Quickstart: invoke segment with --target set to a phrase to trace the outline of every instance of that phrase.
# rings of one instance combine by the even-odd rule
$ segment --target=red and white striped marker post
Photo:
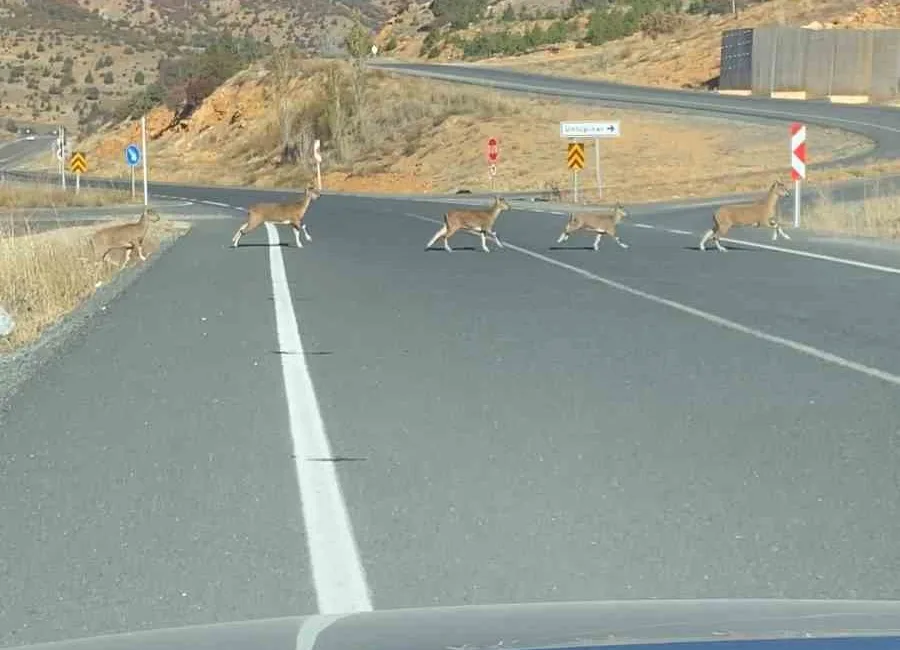
[[[794,183],[794,227],[800,227],[801,185],[801,180],[806,179],[806,125],[799,123],[792,123],[791,128],[791,172]]]

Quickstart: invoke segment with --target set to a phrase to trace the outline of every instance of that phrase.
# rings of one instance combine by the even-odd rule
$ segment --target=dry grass
[[[69,207],[98,207],[136,203],[129,192],[119,190],[105,189],[83,188],[76,194],[74,188],[70,186],[65,190],[58,186],[21,183],[0,183],[0,209],[64,208]]]
[[[821,195],[816,204],[802,214],[802,227],[822,233],[893,239],[900,237],[900,196],[873,196],[854,202],[839,203]]]
[[[0,225],[0,305],[13,316],[16,322],[15,330],[6,338],[0,338],[0,353],[7,352],[37,340],[44,330],[74,309],[92,294],[99,285],[107,282],[118,272],[122,257],[115,260],[116,265],[92,261],[89,237],[99,226],[66,227],[47,232],[12,235],[12,223]],[[181,235],[190,227],[184,222],[164,220],[151,225],[144,253],[149,257],[158,251],[161,240],[170,235]],[[136,255],[130,265],[142,263]]]
[[[362,110],[355,115],[347,113],[340,129],[334,123],[334,96],[328,94],[327,66],[320,62],[306,62],[291,90],[291,103],[299,112],[293,135],[301,151],[301,163],[279,165],[279,133],[266,80],[252,71],[218,90],[197,112],[184,130],[162,131],[171,118],[159,111],[151,116],[150,156],[154,180],[209,184],[229,184],[299,188],[313,179],[312,132],[333,132],[323,143],[323,180],[327,190],[400,192],[442,192],[465,188],[476,191],[491,187],[485,155],[486,140],[493,135],[500,139],[500,160],[495,181],[498,192],[570,187],[571,177],[565,165],[566,143],[558,137],[560,120],[622,120],[623,136],[602,143],[601,165],[605,198],[645,201],[720,194],[728,191],[753,190],[771,183],[770,176],[788,174],[788,133],[785,127],[588,106],[507,94],[488,89],[377,73],[368,74]],[[136,124],[126,124],[83,143],[98,175],[123,178],[122,147],[135,136]],[[809,127],[810,156],[813,161],[829,160],[866,150],[867,140],[838,130]],[[582,189],[596,186],[592,144],[586,144],[588,166],[581,178]],[[345,85],[340,106],[347,112],[350,99]]]

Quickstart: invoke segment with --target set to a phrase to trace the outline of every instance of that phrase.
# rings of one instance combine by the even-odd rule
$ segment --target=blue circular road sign
[[[135,166],[140,162],[141,158],[141,152],[139,147],[135,144],[131,144],[126,147],[125,151],[125,155],[126,161],[129,166]]]

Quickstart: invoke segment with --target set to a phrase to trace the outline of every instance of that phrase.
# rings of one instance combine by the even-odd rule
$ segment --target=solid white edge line
[[[870,263],[823,254],[793,249],[783,248],[783,247],[729,238],[722,238],[722,241],[743,245],[814,259],[888,273],[895,274],[900,274],[900,268],[893,267]]]
[[[339,620],[345,618],[349,614],[338,614],[334,615],[314,615],[305,618],[298,631],[295,646],[295,650],[313,650],[320,634],[326,629]]]
[[[761,340],[779,345],[821,360],[895,385],[900,387],[900,376],[844,358],[808,345],[746,326],[734,321],[640,290],[535,252],[504,241],[504,248],[512,250],[546,263],[571,272],[618,290],[688,314],[728,329],[752,336]],[[408,215],[424,221],[440,223],[436,220],[422,215],[407,213]]]
[[[266,223],[268,235],[270,268],[278,338],[291,435],[294,449],[296,473],[319,614],[334,614],[372,610],[370,593],[334,463],[308,460],[312,458],[330,458],[332,454],[308,370],[286,273],[277,229],[272,223]]]

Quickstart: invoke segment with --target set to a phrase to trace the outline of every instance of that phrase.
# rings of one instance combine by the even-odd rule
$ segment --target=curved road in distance
[[[604,104],[658,109],[753,120],[797,121],[848,130],[870,138],[876,143],[875,151],[839,161],[808,165],[813,168],[869,158],[892,159],[900,158],[900,110],[873,106],[847,106],[821,101],[799,101],[765,98],[749,98],[720,95],[713,92],[664,89],[521,72],[507,69],[477,65],[404,63],[384,61],[369,62],[369,67],[397,73],[554,97],[596,101]]]
[[[586,235],[555,245],[564,217],[515,209],[497,221],[507,250],[480,253],[475,238],[458,235],[455,254],[422,250],[445,208],[435,202],[325,195],[306,217],[314,240],[297,251],[291,235],[258,230],[230,250],[230,237],[251,200],[292,196],[289,192],[153,185],[162,193],[221,204],[235,219],[202,221],[75,337],[65,352],[13,395],[1,416],[0,572],[5,594],[0,620],[0,645],[170,625],[353,609],[549,600],[722,597],[900,598],[900,518],[892,489],[900,459],[900,356],[894,334],[899,263],[896,251],[796,234],[773,249],[764,232],[745,230],[731,253],[700,255],[695,247],[709,210],[637,208],[621,232],[628,251],[607,241],[594,253]]]

